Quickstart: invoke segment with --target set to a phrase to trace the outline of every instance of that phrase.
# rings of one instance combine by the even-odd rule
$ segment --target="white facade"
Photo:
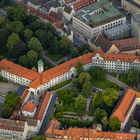
[[[103,59],[100,55],[101,54],[96,54],[95,57],[92,58],[92,65],[95,66],[101,67],[106,70],[110,72],[118,72],[122,73],[120,72],[125,72],[129,70],[130,69],[134,68],[140,70],[140,62],[137,60],[136,60],[133,62],[125,62],[125,61],[123,62],[118,59],[117,61],[113,61],[109,60],[108,61]]]
[[[0,75],[9,81],[13,82],[20,85],[28,86],[30,82],[33,82],[31,80],[27,79],[26,79],[23,77],[18,76],[13,74],[9,72],[4,70],[0,70]]]
[[[126,23],[126,17],[123,17],[107,23],[105,24],[103,24],[93,28],[88,25],[85,23],[79,20],[78,18],[74,17],[73,18],[73,29],[74,35],[81,37],[79,38],[86,40],[84,41],[88,41],[88,39],[91,39],[101,33],[103,33],[108,30],[111,29],[112,29],[121,25],[125,25]]]
[[[128,1],[128,0],[121,0],[121,5],[125,10],[128,11],[129,13],[132,13],[132,14],[140,14],[140,9],[139,6],[137,6],[139,4],[136,2],[136,0],[135,0],[135,2],[132,3],[131,1]],[[137,3],[137,4],[134,4],[134,3]],[[134,0],[133,1],[134,1]]]

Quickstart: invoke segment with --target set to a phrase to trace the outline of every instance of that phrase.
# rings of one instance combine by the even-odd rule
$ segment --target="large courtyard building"
[[[121,0],[121,4],[124,9],[130,13],[135,14],[140,14],[140,0]]]
[[[89,53],[79,57],[72,59],[57,66],[48,70],[40,72],[40,69],[43,70],[42,65],[40,65],[39,70],[39,72],[36,72],[23,67],[13,63],[4,59],[5,60],[0,61],[0,75],[8,80],[18,84],[20,85],[24,85],[28,87],[28,92],[34,96],[38,96],[38,94],[42,93],[48,89],[56,85],[72,78],[76,75],[76,68],[78,64],[79,63],[83,64],[84,69],[87,70],[91,68],[93,66],[98,66],[111,72],[125,72],[133,68],[140,70],[140,57],[134,55],[128,54],[124,54],[120,53],[116,54],[111,54],[105,53],[100,49],[93,53]],[[25,99],[28,94],[27,95],[25,91],[25,96],[22,97]]]
[[[2,120],[0,119],[0,136],[4,135],[8,136],[12,134],[13,138],[15,135],[19,138],[21,135],[21,139],[31,138],[29,137],[34,136],[39,132],[39,131],[49,107],[51,101],[53,97],[52,93],[48,91],[47,92],[45,91],[54,86],[67,80],[71,79],[76,76],[76,68],[79,63],[83,64],[83,66],[84,70],[88,70],[92,67],[96,66],[101,67],[106,70],[112,72],[125,72],[133,68],[140,70],[140,57],[134,55],[118,53],[119,54],[111,54],[105,53],[100,49],[97,50],[97,51],[85,54],[76,58],[72,59],[57,66],[48,70],[44,71],[43,64],[40,60],[38,63],[38,72],[33,70],[28,69],[9,61],[5,59],[1,60],[0,63],[0,75],[6,79],[15,83],[26,86],[26,87],[21,96],[20,97],[20,101],[13,114],[11,118],[19,120],[23,120],[22,125],[22,129],[20,129],[16,130],[16,128],[11,128],[15,126],[14,125],[10,126],[9,124],[10,129],[3,124],[1,122]],[[14,120],[5,120],[10,124],[12,124],[12,121],[16,121]],[[41,95],[42,97],[41,102],[39,99],[39,103],[35,100],[40,98]],[[19,121],[17,121],[15,125],[19,125]],[[14,131],[19,131],[17,130],[21,130],[18,133]],[[42,96],[43,92],[45,94]],[[29,117],[30,119],[27,118]]]
[[[132,35],[133,36],[137,38],[138,38],[140,44],[140,14],[134,14],[131,19],[131,23]]]
[[[85,7],[80,9],[81,10],[76,11],[75,15],[73,18],[73,29],[74,35],[78,36],[86,41],[88,41],[88,39],[91,39],[96,36],[100,33],[106,33],[104,32],[111,29],[115,29],[116,27],[120,27],[122,30],[126,25],[126,18],[118,9],[114,7],[110,1],[106,0],[102,0],[95,2]],[[116,33],[121,31],[114,30]]]

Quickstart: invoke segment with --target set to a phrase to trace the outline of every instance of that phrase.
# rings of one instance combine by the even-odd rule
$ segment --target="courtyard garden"
[[[106,79],[106,74],[108,73],[101,68],[97,67],[92,68],[88,71],[83,70],[81,65],[80,64],[77,68],[77,77],[72,81],[72,85],[71,89],[67,89],[59,90],[58,93],[58,99],[56,105],[56,109],[52,117],[54,117],[58,119],[61,123],[63,127],[77,126],[78,127],[88,127],[86,128],[92,127],[93,124],[96,123],[102,124],[104,130],[105,130],[109,129],[114,131],[119,130],[120,124],[120,123],[117,118],[110,119],[110,115],[111,115],[113,109],[120,98],[120,96],[118,92],[121,88],[107,80]]]

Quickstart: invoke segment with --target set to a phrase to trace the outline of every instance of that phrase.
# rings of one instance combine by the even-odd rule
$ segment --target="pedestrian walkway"
[[[113,83],[117,84],[118,86],[124,89],[125,89],[132,88],[130,87],[124,83],[120,81],[116,78],[108,74],[106,75],[106,79]]]

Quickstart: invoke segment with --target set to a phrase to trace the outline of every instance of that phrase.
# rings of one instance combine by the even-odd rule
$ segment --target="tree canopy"
[[[118,92],[114,89],[113,88],[110,88],[106,89],[103,93],[103,98],[104,102],[107,106],[112,107],[116,101],[117,101],[119,96]]]
[[[28,45],[29,49],[33,50],[37,52],[41,52],[43,49],[43,48],[40,42],[36,37],[32,37],[29,42]]]
[[[113,131],[115,131],[120,130],[121,124],[119,120],[117,119],[119,118],[114,117],[112,118],[110,118],[109,123],[109,129]]]
[[[5,101],[3,106],[2,115],[4,118],[9,118],[12,114],[15,108],[19,102],[20,101],[20,97],[18,95],[17,96],[15,92],[9,92],[5,98]]]
[[[79,115],[81,115],[85,112],[86,106],[86,99],[81,95],[77,97],[75,103],[75,107],[78,111]]]
[[[19,44],[20,40],[20,39],[18,35],[19,34],[13,33],[8,37],[7,45],[9,53],[12,53],[14,49],[18,42]]]

